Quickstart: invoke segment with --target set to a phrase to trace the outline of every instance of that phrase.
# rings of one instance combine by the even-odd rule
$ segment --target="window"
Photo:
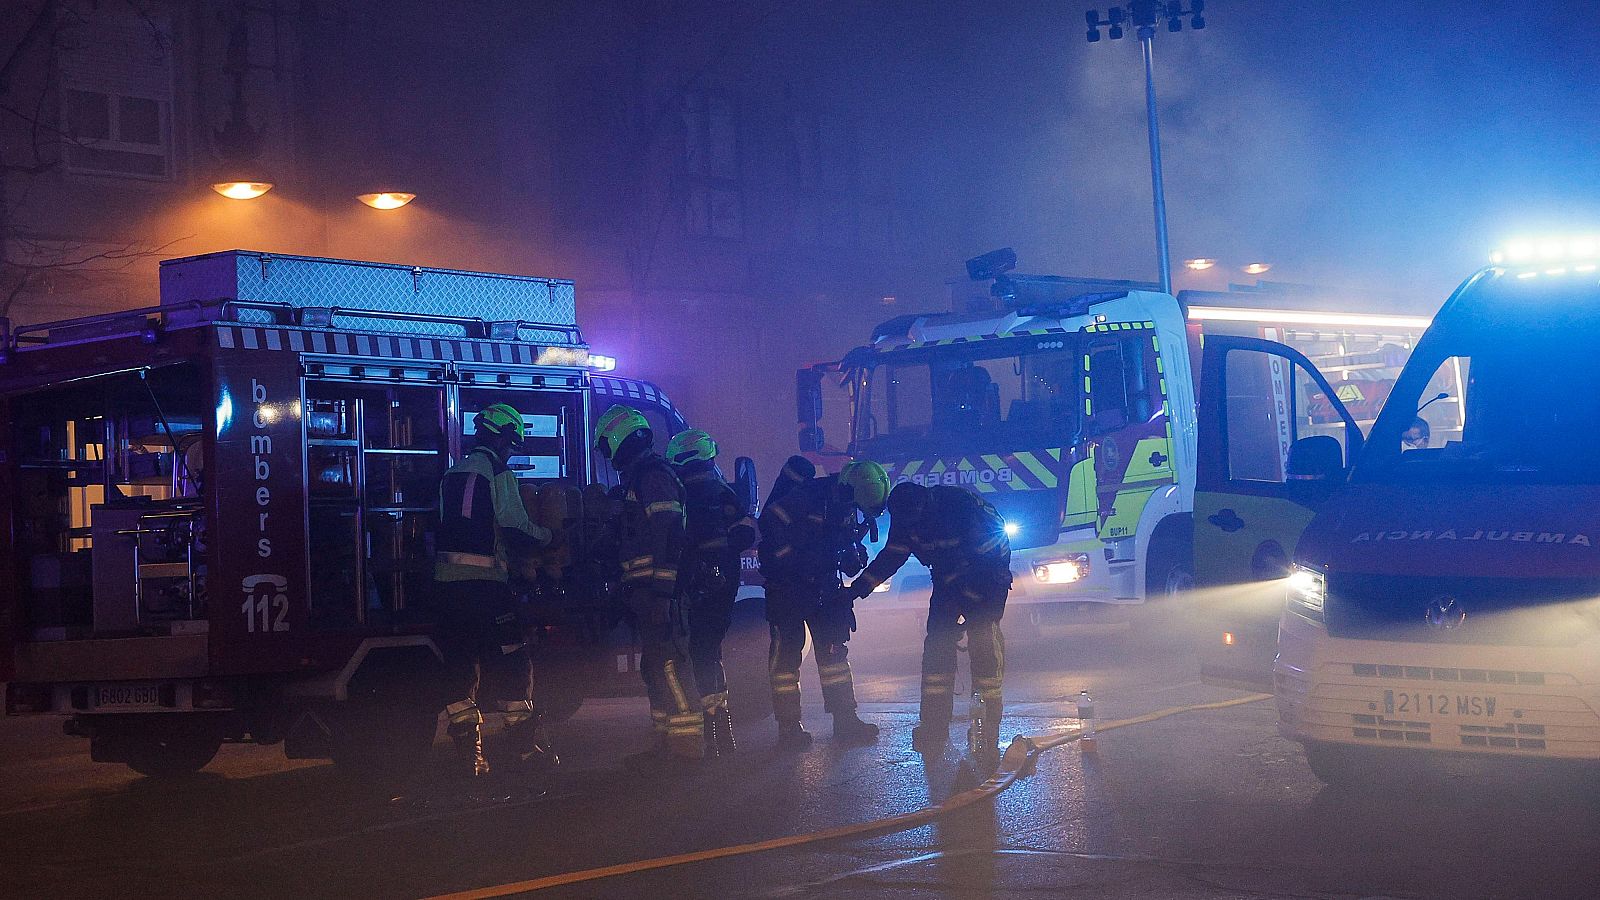
[[[1356,469],[1361,480],[1495,484],[1594,484],[1600,469],[1600,394],[1584,387],[1592,378],[1591,348],[1600,328],[1576,318],[1553,320],[1545,327],[1463,334],[1448,343],[1454,354],[1446,356],[1438,346],[1428,358],[1415,357],[1390,398],[1388,412]],[[1430,433],[1426,447],[1403,441],[1418,416],[1400,413],[1417,408]]]
[[[1071,340],[1028,341],[1018,342],[988,342],[979,350],[946,349],[932,353],[912,353],[877,366],[868,377],[868,394],[858,416],[856,440],[873,443],[873,451],[932,440],[953,446],[1045,445],[1055,447],[1071,439],[1077,424],[1079,368]]]
[[[1289,358],[1255,350],[1232,350],[1225,355],[1225,401],[1228,477],[1232,480],[1280,484],[1306,476],[1305,471],[1296,476],[1296,453],[1306,453],[1308,466],[1320,449],[1307,447],[1296,451],[1296,441],[1318,434],[1317,441],[1337,440],[1342,461],[1346,453],[1344,427],[1332,429],[1321,427],[1318,398],[1323,396],[1320,386],[1308,371]]]
[[[63,154],[67,169],[71,172],[166,180],[173,176],[173,61],[170,32],[163,21],[153,18],[99,14],[64,27],[60,62],[62,131],[66,137]]]
[[[1133,422],[1147,421],[1153,408],[1148,392],[1145,349],[1151,345],[1148,331],[1133,335],[1091,343],[1086,353],[1087,365],[1085,412],[1091,433],[1104,433],[1122,428]]]
[[[685,200],[685,228],[690,235],[735,240],[743,239],[743,207],[740,187],[736,121],[732,104],[724,97],[699,93],[687,95],[684,104],[684,165],[689,177]]]

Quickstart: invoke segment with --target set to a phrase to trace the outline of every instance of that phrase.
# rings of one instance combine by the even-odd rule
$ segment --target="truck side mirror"
[[[800,428],[799,445],[802,452],[818,452],[824,446],[822,430],[819,423],[822,417],[823,408],[822,385],[823,374],[813,369],[799,369],[796,374],[796,415]]]
[[[823,410],[822,387],[822,373],[809,369],[802,369],[797,372],[796,381],[796,397],[797,421],[802,425],[816,425],[821,419]]]
[[[746,515],[755,517],[759,504],[759,492],[757,471],[753,459],[741,456],[735,460],[733,488],[738,498],[741,510]]]

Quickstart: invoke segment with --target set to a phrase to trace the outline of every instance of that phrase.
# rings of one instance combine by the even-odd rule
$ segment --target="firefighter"
[[[702,706],[707,756],[724,757],[735,752],[727,682],[722,662],[722,643],[730,628],[740,581],[741,553],[755,544],[755,524],[714,462],[719,448],[709,434],[692,428],[673,437],[666,447],[666,460],[675,468],[685,488],[687,541],[681,574],[685,581],[684,593],[688,630],[688,649]]]
[[[551,533],[530,521],[507,460],[512,448],[524,438],[522,413],[506,403],[495,403],[474,416],[477,443],[464,459],[448,470],[441,483],[439,525],[436,538],[434,569],[436,592],[433,602],[441,650],[445,658],[450,701],[447,706],[448,730],[457,751],[458,773],[468,778],[488,774],[489,768],[482,749],[480,695],[492,698],[505,723],[501,742],[523,762],[553,765],[556,759],[540,733],[538,716],[532,698],[531,665],[509,580],[510,556],[531,552],[550,543]]]
[[[1010,547],[1002,518],[988,502],[960,487],[902,482],[893,489],[888,502],[890,519],[888,539],[883,550],[843,592],[849,598],[864,598],[898,571],[912,553],[932,570],[933,584],[922,663],[920,722],[913,731],[913,747],[925,751],[943,747],[948,740],[959,639],[966,631],[974,691],[982,705],[984,733],[974,736],[984,756],[997,756],[1004,664],[1004,641],[1000,623],[1011,584]]]
[[[623,497],[618,516],[618,542],[623,600],[636,621],[641,643],[641,673],[647,689],[657,741],[653,748],[629,758],[631,766],[649,769],[681,768],[703,758],[703,712],[696,703],[691,665],[687,652],[679,589],[679,568],[685,540],[685,490],[670,466],[652,450],[653,433],[642,413],[630,407],[614,404],[599,417],[596,426],[596,449],[620,474]]]
[[[840,572],[855,575],[866,564],[866,553],[860,539],[881,513],[890,488],[884,468],[873,462],[851,462],[837,475],[795,480],[786,468],[760,516],[760,561],[766,581],[766,605],[770,631],[769,672],[780,750],[805,750],[813,740],[801,723],[800,668],[806,632],[810,631],[826,710],[833,715],[833,735],[843,741],[869,743],[877,738],[878,726],[858,719],[847,645],[855,624],[851,602],[840,594]]]

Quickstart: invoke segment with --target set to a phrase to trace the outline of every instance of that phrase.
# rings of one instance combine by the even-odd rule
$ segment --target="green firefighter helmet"
[[[475,429],[480,434],[500,435],[507,434],[520,441],[525,437],[525,421],[519,410],[506,403],[495,403],[478,412],[474,418]]]
[[[681,466],[693,461],[704,461],[714,459],[718,454],[718,445],[708,433],[699,429],[689,429],[672,437],[666,448],[666,458],[673,466]]]
[[[839,473],[839,482],[851,489],[855,504],[870,516],[875,518],[883,512],[890,490],[890,479],[885,469],[878,463],[871,461],[852,461],[844,466]]]
[[[605,459],[613,459],[617,450],[628,437],[640,431],[650,432],[649,422],[639,410],[620,404],[609,407],[597,420],[595,430],[595,447]]]

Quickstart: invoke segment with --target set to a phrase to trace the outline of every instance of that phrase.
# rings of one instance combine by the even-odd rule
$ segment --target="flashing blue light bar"
[[[615,370],[617,365],[617,361],[614,357],[598,354],[590,353],[588,356],[588,365],[592,370],[600,372],[609,372]]]
[[[1551,266],[1578,261],[1600,261],[1600,235],[1581,235],[1565,237],[1525,238],[1508,241],[1503,248],[1491,252],[1490,261],[1495,264]]]

